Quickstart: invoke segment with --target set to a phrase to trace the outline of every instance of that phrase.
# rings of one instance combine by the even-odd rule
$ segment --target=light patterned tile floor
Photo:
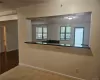
[[[23,66],[17,66],[17,67],[1,75],[0,76],[0,80],[75,80],[73,79],[72,79],[62,76],[48,72],[42,71],[27,67]]]

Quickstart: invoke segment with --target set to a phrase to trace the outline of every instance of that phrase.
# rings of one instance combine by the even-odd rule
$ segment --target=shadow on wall
[[[82,48],[72,47],[68,47],[56,46],[50,45],[36,44],[29,44],[29,47],[34,47],[35,49],[48,50],[46,51],[50,50],[49,51],[59,52],[68,53],[66,54],[70,53],[68,54],[73,54],[85,56],[93,56],[91,49],[86,48]]]

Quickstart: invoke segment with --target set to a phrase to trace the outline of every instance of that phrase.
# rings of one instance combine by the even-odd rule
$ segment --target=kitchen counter
[[[53,43],[39,42],[25,42],[25,43],[30,45],[31,48],[36,49],[48,51],[61,52],[61,53],[74,54],[88,56],[93,56],[92,52],[90,48],[85,46],[73,46],[69,44],[65,44]]]
[[[47,45],[57,46],[68,47],[72,47],[81,48],[85,48],[89,49],[91,48],[87,46],[83,46],[79,45],[81,46],[76,45],[75,47],[75,45],[65,44],[57,43],[53,43],[41,42],[26,42],[24,43],[30,44],[34,44]]]

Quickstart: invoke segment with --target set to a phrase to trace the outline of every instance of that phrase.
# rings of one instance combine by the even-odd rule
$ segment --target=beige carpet
[[[42,71],[27,67],[23,66],[17,66],[17,67],[1,75],[0,76],[0,80],[74,80],[76,79],[71,79],[63,76],[48,72]]]

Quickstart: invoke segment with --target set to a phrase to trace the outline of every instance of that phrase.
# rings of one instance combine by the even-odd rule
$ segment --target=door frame
[[[82,45],[84,42],[84,32],[85,28],[83,27],[74,27],[74,40],[73,44],[75,45],[75,29],[78,28],[83,28],[83,38]]]

